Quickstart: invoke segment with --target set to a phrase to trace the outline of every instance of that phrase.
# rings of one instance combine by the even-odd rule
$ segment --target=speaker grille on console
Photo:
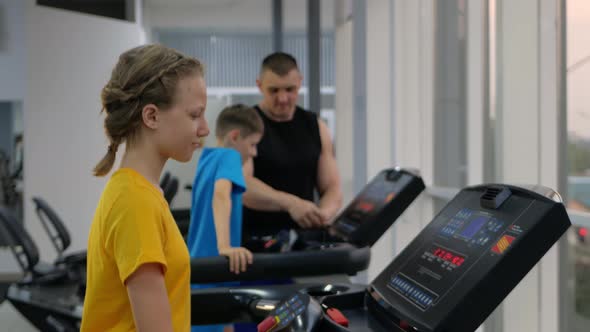
[[[480,202],[481,206],[487,208],[491,209],[495,209],[499,208],[502,203],[511,195],[511,191],[506,187],[501,187],[491,187],[487,188],[485,192],[481,195]]]

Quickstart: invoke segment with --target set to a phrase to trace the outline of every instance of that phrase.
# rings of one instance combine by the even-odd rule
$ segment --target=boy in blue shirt
[[[252,253],[245,248],[241,247],[242,225],[242,195],[246,188],[245,181],[242,170],[242,165],[257,154],[256,146],[262,137],[264,126],[263,122],[255,109],[239,104],[224,108],[216,121],[215,133],[217,140],[217,147],[203,149],[198,164],[192,191],[192,200],[190,224],[187,239],[187,244],[191,257],[207,257],[221,255],[229,257],[229,268],[231,272],[238,274],[246,271],[247,265],[252,263]],[[193,326],[191,331],[223,331],[223,326]],[[218,284],[193,284],[191,288],[207,288],[219,286]],[[228,326],[225,331],[232,331]]]

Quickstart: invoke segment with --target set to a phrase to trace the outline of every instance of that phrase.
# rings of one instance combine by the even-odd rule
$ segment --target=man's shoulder
[[[314,116],[315,116],[315,113],[299,105],[296,105],[295,110],[296,108],[296,112],[301,112],[306,114],[310,114]]]
[[[300,123],[305,123],[305,126],[314,130],[314,133],[318,128],[318,115],[314,112],[305,109],[299,106],[296,107],[295,117],[298,118]]]
[[[296,106],[295,114],[300,117],[303,118],[308,121],[312,121],[317,122],[318,118],[318,116],[316,113],[299,106]]]

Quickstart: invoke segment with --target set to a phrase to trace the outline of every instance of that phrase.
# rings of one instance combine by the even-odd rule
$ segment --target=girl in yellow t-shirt
[[[98,203],[88,239],[87,283],[81,331],[190,331],[190,262],[186,245],[172,216],[158,184],[162,169],[169,158],[184,162],[191,160],[193,152],[202,145],[202,138],[208,135],[209,131],[204,115],[206,99],[203,65],[196,59],[160,45],[146,45],[134,48],[122,54],[101,94],[103,110],[106,114],[104,125],[110,143],[107,153],[94,169],[95,176],[104,176],[112,169],[119,144],[125,143],[125,152],[122,157],[121,166],[110,178]]]

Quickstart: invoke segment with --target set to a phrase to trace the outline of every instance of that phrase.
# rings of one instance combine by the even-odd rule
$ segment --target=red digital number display
[[[438,257],[458,267],[462,265],[465,261],[464,257],[459,256],[452,253],[448,251],[438,247],[437,247],[433,250],[433,254]]]
[[[356,209],[365,213],[369,213],[370,212],[375,208],[375,204],[365,201],[361,201],[356,204]]]

